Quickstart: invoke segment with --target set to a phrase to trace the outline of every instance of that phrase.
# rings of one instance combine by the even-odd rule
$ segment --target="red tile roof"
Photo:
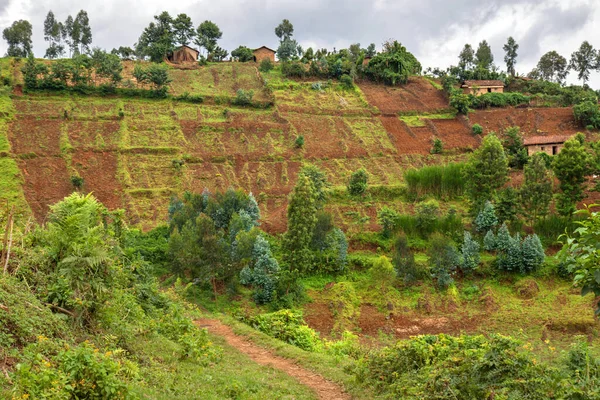
[[[524,145],[528,146],[530,145],[553,144],[561,144],[570,138],[570,136],[562,135],[551,135],[549,136],[533,136],[524,138]]]

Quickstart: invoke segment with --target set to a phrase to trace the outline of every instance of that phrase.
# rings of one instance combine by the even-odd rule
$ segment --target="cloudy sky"
[[[196,25],[207,19],[217,22],[224,33],[220,46],[230,50],[241,44],[251,47],[267,46],[276,47],[278,42],[273,29],[283,18],[290,19],[295,29],[295,38],[305,47],[343,48],[358,41],[365,47],[372,42],[379,48],[387,38],[397,39],[413,52],[425,67],[446,67],[457,62],[457,55],[466,42],[475,46],[484,38],[491,44],[496,64],[505,69],[502,46],[511,34],[520,45],[517,72],[526,73],[532,69],[541,55],[554,49],[567,58],[585,39],[600,48],[600,36],[594,28],[600,27],[600,0],[572,0],[566,1],[542,0],[375,0],[181,0],[172,2],[156,0],[0,0],[0,29],[10,25],[16,19],[27,19],[32,23],[34,31],[34,50],[37,56],[42,56],[46,47],[43,38],[43,21],[49,9],[62,21],[70,14],[74,16],[82,8],[88,12],[93,32],[93,45],[109,49],[123,45],[132,46],[154,15],[164,10],[174,16],[183,12],[189,15]],[[596,89],[600,88],[600,73],[594,72],[589,83]],[[3,41],[0,45],[0,53],[5,54],[6,45]],[[568,81],[575,82],[576,78],[572,72]]]

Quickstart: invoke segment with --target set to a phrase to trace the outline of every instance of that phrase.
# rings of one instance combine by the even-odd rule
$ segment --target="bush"
[[[434,231],[439,215],[439,203],[433,199],[428,201],[420,202],[415,206],[416,214],[416,227],[418,231],[422,237],[426,237]]]
[[[246,91],[242,89],[238,89],[236,93],[236,97],[233,99],[232,103],[236,105],[245,106],[252,105],[252,100],[254,95],[254,91],[250,90]]]
[[[444,289],[448,288],[455,280],[451,277],[460,265],[460,257],[454,245],[445,237],[441,235],[437,235],[432,238],[428,252],[429,260],[429,265],[432,276],[435,280],[438,287]]]
[[[305,143],[305,141],[304,136],[301,135],[297,137],[295,141],[295,147],[298,148],[303,148]]]
[[[285,309],[272,313],[262,314],[249,319],[247,322],[256,329],[269,335],[307,351],[315,351],[319,349],[322,344],[317,333],[306,325],[302,317],[302,312]]]
[[[260,63],[259,68],[260,71],[266,73],[271,72],[269,71],[273,70],[274,66],[273,62],[269,59],[268,58],[264,58]]]
[[[73,175],[70,179],[72,184],[74,188],[79,189],[81,189],[83,185],[84,181],[84,180],[81,176],[77,175]]]
[[[576,120],[581,126],[585,127],[590,126],[597,129],[600,129],[600,110],[597,101],[585,101],[579,104],[578,104],[573,107],[573,113]]]
[[[479,124],[474,124],[472,127],[472,133],[476,135],[481,135],[483,132],[483,127]]]
[[[397,276],[402,279],[405,284],[413,282],[420,278],[416,265],[413,252],[410,249],[406,235],[402,234],[397,237],[394,246],[394,250],[393,263],[395,267]]]
[[[433,143],[432,149],[430,150],[431,154],[441,154],[443,150],[443,142],[438,138],[434,138]]]
[[[343,74],[340,78],[340,82],[343,88],[344,87],[346,89],[353,89],[354,87],[354,81],[353,77],[347,74]]]
[[[471,103],[469,95],[463,93],[459,90],[454,90],[450,96],[449,103],[450,106],[456,109],[459,114],[467,115],[469,111],[469,107]]]
[[[382,236],[385,238],[390,238],[397,229],[398,225],[398,221],[401,215],[396,211],[386,206],[385,206],[377,213],[377,218],[378,224],[382,226]]]
[[[384,256],[380,256],[373,264],[369,271],[370,278],[373,285],[379,290],[379,294],[384,294],[389,288],[393,283],[396,277],[396,273],[393,266],[388,258]]]
[[[348,182],[347,187],[348,193],[353,196],[363,196],[366,194],[368,186],[368,176],[367,172],[364,168],[360,168],[360,169],[352,173]]]
[[[293,62],[283,62],[281,65],[281,71],[284,76],[289,77],[302,78],[305,76],[306,72],[304,65],[299,62],[295,61]]]
[[[408,193],[414,198],[418,198],[425,195],[431,195],[439,199],[451,199],[460,196],[464,193],[465,185],[465,178],[463,172],[464,164],[460,163],[452,163],[445,165],[438,165],[428,166],[418,169],[409,169],[403,174],[408,187]]]

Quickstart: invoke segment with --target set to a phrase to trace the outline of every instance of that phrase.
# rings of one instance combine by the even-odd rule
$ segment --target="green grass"
[[[453,119],[457,117],[455,112],[441,112],[439,113],[427,113],[408,115],[401,115],[397,118],[406,123],[409,127],[419,127],[426,126],[425,120]]]
[[[445,165],[436,165],[428,166],[418,169],[410,169],[405,172],[404,176],[407,186],[409,195],[418,198],[426,195],[430,195],[442,199],[450,199],[455,198],[463,194],[465,189],[465,179],[463,175],[464,164],[460,163],[450,163]]]

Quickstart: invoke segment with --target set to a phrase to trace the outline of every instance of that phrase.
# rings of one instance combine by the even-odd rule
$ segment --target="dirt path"
[[[316,392],[319,398],[325,400],[349,400],[351,397],[338,385],[300,366],[289,360],[276,355],[268,350],[258,346],[246,339],[234,333],[232,329],[218,320],[208,319],[200,319],[195,322],[199,327],[206,328],[211,333],[215,335],[222,336],[230,346],[249,356],[252,360],[259,364],[272,367],[282,371],[293,377]]]

